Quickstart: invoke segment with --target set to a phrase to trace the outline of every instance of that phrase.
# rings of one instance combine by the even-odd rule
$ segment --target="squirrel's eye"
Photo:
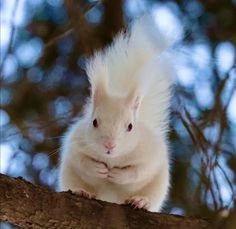
[[[127,128],[127,132],[128,130],[130,133],[131,129],[132,131],[133,125],[130,123]]]
[[[98,124],[97,119],[94,119],[93,121],[93,125],[96,129],[98,126]]]

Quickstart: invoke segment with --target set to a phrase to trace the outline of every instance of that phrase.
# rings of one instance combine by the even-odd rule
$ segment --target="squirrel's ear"
[[[88,75],[90,84],[91,84],[91,94],[92,100],[95,106],[99,101],[102,101],[107,96],[108,78],[108,74],[107,70],[106,65],[103,60],[101,55],[98,52],[88,63],[86,67],[86,71]]]
[[[134,91],[129,94],[128,95],[126,99],[127,99],[127,103],[130,108],[135,112],[137,111],[139,107],[141,102],[141,98],[136,91]]]
[[[92,98],[93,102],[95,105],[99,103],[99,102],[104,100],[107,96],[107,85],[105,83],[107,82],[98,81],[96,85],[95,84],[93,88],[92,86]]]

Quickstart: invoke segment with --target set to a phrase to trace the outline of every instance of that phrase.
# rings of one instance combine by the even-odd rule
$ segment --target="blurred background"
[[[0,172],[12,176],[21,176],[29,181],[56,189],[57,183],[60,142],[66,129],[78,115],[88,95],[88,83],[84,68],[86,60],[93,51],[102,48],[111,42],[114,36],[134,18],[149,10],[158,26],[168,35],[176,38],[176,44],[173,49],[176,54],[176,72],[174,97],[172,103],[171,130],[169,135],[172,161],[172,186],[169,199],[164,208],[165,212],[176,214],[209,217],[217,215],[228,216],[229,210],[234,212],[236,187],[236,0],[230,0],[178,0],[174,1],[142,0],[105,0],[101,1],[71,0],[0,0],[1,27],[0,42],[0,72],[1,76],[0,125],[1,130],[0,151]],[[8,228],[7,224],[1,224],[2,228]]]

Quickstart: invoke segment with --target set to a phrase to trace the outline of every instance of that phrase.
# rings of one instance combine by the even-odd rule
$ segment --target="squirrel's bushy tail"
[[[150,16],[145,15],[134,21],[130,28],[129,32],[121,32],[115,39],[111,46],[110,46],[103,52],[97,53],[94,59],[102,59],[102,63],[106,66],[106,74],[104,71],[104,77],[108,77],[108,87],[111,92],[123,95],[127,94],[136,87],[141,91],[142,100],[139,111],[139,118],[140,118],[149,125],[159,129],[164,133],[168,129],[167,127],[169,116],[169,107],[171,91],[170,87],[172,83],[171,76],[173,71],[172,66],[171,59],[167,51],[171,44],[171,43],[158,29]],[[95,73],[97,67],[92,58],[88,66]],[[91,84],[96,81],[96,77],[102,77],[94,74],[89,74]]]

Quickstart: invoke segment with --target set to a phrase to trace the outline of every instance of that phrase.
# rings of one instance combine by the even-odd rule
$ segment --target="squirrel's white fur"
[[[87,65],[87,72],[91,86],[91,97],[85,107],[84,114],[68,131],[62,144],[62,155],[60,167],[59,183],[61,191],[70,189],[82,195],[116,203],[129,203],[138,208],[144,208],[150,211],[159,211],[166,197],[169,185],[169,168],[168,149],[166,139],[166,133],[168,129],[171,77],[173,73],[172,64],[167,53],[169,45],[166,39],[147,16],[143,16],[132,24],[129,33],[122,32],[115,39],[112,45],[101,52],[97,52]],[[109,150],[103,145],[108,143],[114,147]]]

